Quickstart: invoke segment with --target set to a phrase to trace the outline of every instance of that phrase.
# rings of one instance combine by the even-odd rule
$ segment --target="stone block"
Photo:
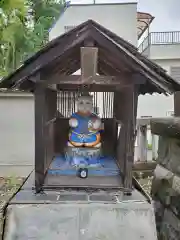
[[[65,203],[67,204],[25,204],[9,205],[7,211],[7,218],[5,230],[5,236],[4,240],[23,240],[27,239],[42,240],[51,240],[49,239],[58,240],[60,239],[65,240],[93,240],[91,239],[108,240],[125,240],[129,239],[138,240],[142,239],[147,240],[157,240],[154,213],[151,203],[143,202],[129,201],[116,204],[93,203],[85,204],[81,203],[75,204]]]
[[[180,238],[180,221],[173,213],[173,212],[168,209],[166,209],[164,213],[164,217],[162,223],[160,231],[160,239],[165,240],[179,240]]]
[[[159,139],[158,158],[158,163],[162,165],[167,169],[171,171],[171,172],[180,176],[180,162],[179,158],[180,154],[180,140],[176,139],[167,138],[163,137],[160,137]]]

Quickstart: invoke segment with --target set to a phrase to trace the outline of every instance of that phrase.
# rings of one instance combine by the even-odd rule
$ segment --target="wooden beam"
[[[122,83],[127,84],[144,84],[146,79],[139,77],[135,74],[126,74],[122,73],[121,75],[117,76],[107,76],[101,75],[89,76],[85,78],[82,78],[81,75],[61,75],[57,73],[57,74],[54,75],[47,79],[46,78],[42,78],[45,80],[41,81],[43,80],[40,81],[46,85],[51,84],[75,84],[79,85],[84,84],[90,84],[109,85],[121,85]]]
[[[82,80],[81,75],[73,75],[65,76],[56,74],[55,76],[48,80],[42,81],[41,82],[48,85],[49,84],[79,84],[77,85],[85,84],[89,84],[112,85],[118,85],[123,83],[132,84],[134,83],[130,80],[128,78],[126,75],[118,76],[101,76],[103,75],[90,76],[83,79]]]
[[[100,85],[94,84],[86,86],[82,85],[73,85],[61,84],[57,86],[58,90],[61,91],[70,91],[74,92],[75,91],[92,92],[113,92],[117,90],[117,86],[115,84],[114,86],[110,85]],[[130,86],[126,86],[127,89]]]
[[[96,75],[97,71],[98,53],[98,48],[92,47],[82,47],[81,50],[81,70],[82,80],[83,80]]]
[[[92,37],[88,37],[90,38],[85,39],[84,44],[85,47],[94,47],[95,43]]]

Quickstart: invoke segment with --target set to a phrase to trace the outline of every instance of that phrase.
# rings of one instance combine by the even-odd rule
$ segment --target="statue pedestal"
[[[100,161],[101,153],[101,149],[99,148],[84,148],[86,147],[81,148],[71,147],[67,147],[65,151],[66,161],[67,161],[72,164],[70,165],[81,167],[96,167],[101,165]]]

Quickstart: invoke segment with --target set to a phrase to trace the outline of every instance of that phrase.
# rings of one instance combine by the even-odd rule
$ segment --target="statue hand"
[[[101,125],[101,120],[99,119],[95,119],[97,120],[93,121],[93,127],[92,125],[93,129],[97,130],[100,129]]]
[[[88,123],[88,128],[91,129],[93,128],[93,122],[90,120]]]
[[[69,123],[70,127],[74,128],[78,126],[78,120],[75,118],[70,118]]]

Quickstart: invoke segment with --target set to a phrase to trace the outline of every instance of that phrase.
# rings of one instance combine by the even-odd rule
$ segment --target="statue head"
[[[91,95],[83,95],[79,97],[77,102],[77,106],[78,112],[83,114],[84,115],[88,115],[92,113],[93,111],[93,99]]]

